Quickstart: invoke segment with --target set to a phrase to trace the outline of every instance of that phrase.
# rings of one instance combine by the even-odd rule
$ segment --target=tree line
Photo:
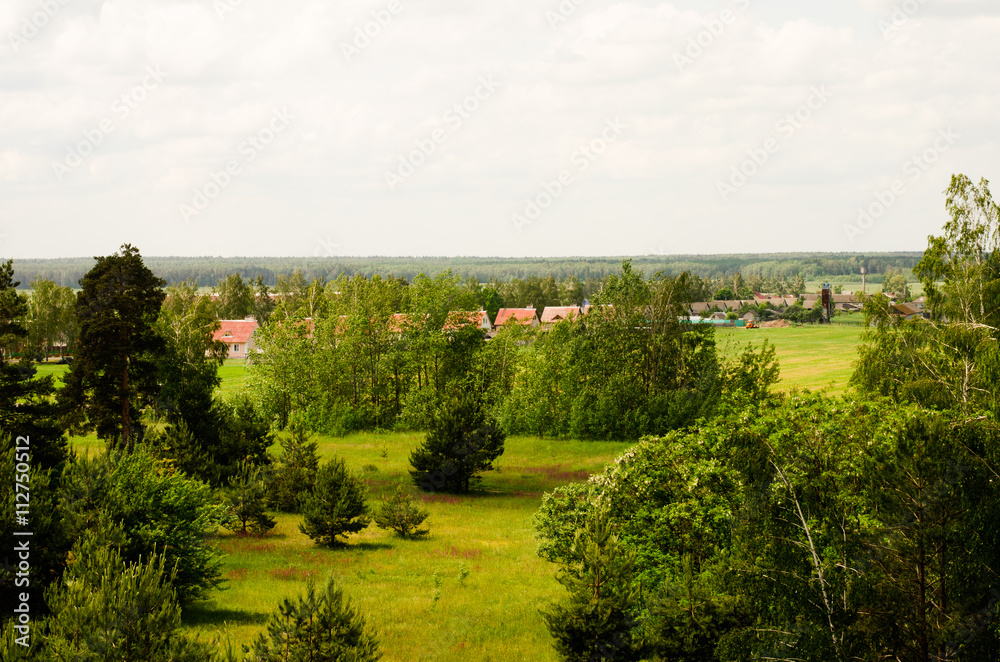
[[[399,277],[411,280],[421,273],[431,274],[449,270],[480,282],[552,277],[559,281],[574,277],[582,281],[599,281],[618,270],[623,257],[511,258],[356,257],[336,256],[332,257],[289,258],[147,257],[146,262],[150,269],[169,284],[191,281],[199,287],[211,287],[234,272],[250,282],[260,279],[271,288],[276,287],[278,276],[300,271],[309,282],[315,279],[330,281],[342,276]],[[631,257],[635,267],[649,274],[660,272],[673,277],[685,272],[702,278],[725,279],[740,273],[746,278],[790,280],[801,274],[806,280],[841,279],[846,276],[858,276],[862,267],[876,278],[890,267],[907,272],[920,258],[920,252],[862,254],[797,253],[726,255],[652,255]],[[51,280],[59,286],[76,287],[79,279],[93,267],[95,260],[86,258],[17,260],[15,278],[26,287],[36,278]]]

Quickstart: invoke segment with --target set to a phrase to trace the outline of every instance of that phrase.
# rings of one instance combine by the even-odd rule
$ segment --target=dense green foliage
[[[565,561],[558,574],[558,580],[570,593],[568,603],[552,605],[543,615],[561,658],[569,662],[628,662],[641,659],[641,639],[634,634],[639,604],[639,592],[632,581],[635,570],[635,553],[621,546],[612,532],[607,515],[597,508],[576,532]]]
[[[76,540],[86,532],[98,529],[104,520],[119,523],[126,536],[121,546],[122,558],[136,564],[158,552],[164,554],[168,567],[177,567],[173,586],[182,605],[201,597],[220,584],[219,554],[205,538],[221,520],[222,513],[207,485],[178,473],[168,471],[142,446],[131,453],[112,452],[90,459],[81,459],[67,467],[63,480],[62,506],[71,537]]]
[[[972,415],[985,410],[997,415],[1000,411],[1000,393],[995,386],[1000,380],[1000,211],[992,197],[985,179],[977,185],[964,175],[954,175],[947,191],[946,208],[950,217],[941,236],[930,236],[928,249],[914,270],[921,280],[927,293],[930,319],[905,320],[893,314],[886,297],[873,296],[865,304],[866,320],[870,328],[860,349],[854,383],[864,392],[886,395],[899,402],[914,402],[936,409],[956,408]]]
[[[375,662],[381,658],[376,637],[368,629],[363,618],[350,604],[331,577],[318,593],[312,581],[307,585],[305,595],[294,602],[286,599],[268,621],[266,635],[260,635],[248,649],[247,662]]]
[[[115,547],[107,545],[116,538],[120,540],[125,534],[112,530],[97,535],[86,533],[74,549],[75,562],[69,566],[63,583],[51,591],[48,597],[53,615],[46,621],[42,632],[35,635],[42,643],[42,650],[35,658],[44,661],[83,660],[165,662],[210,662],[215,658],[208,647],[190,640],[180,634],[180,607],[172,585],[174,576],[163,555],[155,554],[135,562],[125,561]]]
[[[480,473],[493,470],[493,462],[503,453],[505,436],[495,422],[486,415],[480,402],[469,397],[461,398],[457,397],[446,402],[433,418],[430,429],[423,444],[411,453],[410,462],[413,469],[410,473],[415,484],[422,490],[466,493],[480,478]]]
[[[343,459],[332,459],[321,466],[317,474],[315,487],[303,503],[303,522],[299,525],[300,530],[321,545],[328,546],[336,546],[342,544],[341,538],[360,531],[367,527],[371,520],[369,508],[366,502],[367,490],[361,479],[347,469]]]
[[[269,288],[276,286],[278,275],[300,270],[308,282],[318,278],[326,283],[342,276],[395,276],[411,280],[421,273],[436,273],[449,269],[482,282],[553,276],[558,282],[573,277],[582,281],[599,280],[616,271],[623,257],[514,258],[464,257],[356,257],[336,256],[328,258],[289,258],[149,257],[147,261],[152,270],[171,284],[193,279],[201,288],[215,286],[235,272],[250,282],[260,277]],[[704,278],[720,278],[742,273],[745,278],[791,279],[800,274],[807,280],[819,280],[826,276],[858,275],[861,267],[866,267],[869,274],[883,274],[887,267],[910,270],[920,257],[920,253],[859,254],[803,253],[720,255],[656,255],[631,257],[637,268],[652,273],[661,272],[676,276],[685,271]],[[93,265],[93,260],[86,258],[19,260],[16,277],[26,283],[39,276],[71,288]],[[880,281],[878,275],[869,282]]]
[[[646,653],[668,659],[755,659],[759,656],[811,660],[882,659],[927,660],[917,652],[924,647],[942,654],[968,653],[968,659],[993,659],[999,642],[991,631],[970,626],[997,608],[992,591],[1000,564],[1000,532],[985,523],[999,516],[994,478],[1000,434],[985,424],[911,408],[894,409],[888,402],[853,402],[798,396],[702,423],[695,428],[645,440],[586,486],[563,489],[545,500],[538,519],[542,555],[561,563],[572,562],[575,537],[594,509],[606,509],[625,549],[637,555],[633,588],[641,587],[647,602],[633,634],[645,641]]]

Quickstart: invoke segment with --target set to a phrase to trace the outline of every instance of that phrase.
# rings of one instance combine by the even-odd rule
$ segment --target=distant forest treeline
[[[309,282],[316,278],[329,282],[341,275],[354,276],[390,275],[411,280],[420,273],[432,275],[448,269],[466,278],[471,277],[483,282],[553,276],[558,280],[573,276],[582,280],[603,278],[621,268],[622,257],[512,258],[477,257],[337,257],[275,257],[224,258],[220,257],[144,257],[145,265],[170,284],[192,279],[201,287],[212,287],[229,274],[238,273],[247,280],[261,277],[268,286],[276,286],[278,275],[300,271]],[[877,280],[889,267],[908,273],[921,257],[920,251],[864,254],[830,253],[795,253],[708,255],[651,255],[630,258],[634,267],[649,275],[661,272],[665,275],[676,275],[685,271],[704,278],[724,278],[740,273],[746,278],[757,276],[766,279],[790,279],[800,274],[805,280],[859,275],[862,266]],[[78,280],[94,266],[94,258],[14,259],[15,277],[24,289],[37,277],[51,280],[61,286],[78,287]]]

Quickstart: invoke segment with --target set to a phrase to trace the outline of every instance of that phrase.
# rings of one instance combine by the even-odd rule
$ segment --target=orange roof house
[[[498,311],[494,325],[498,329],[505,325],[516,325],[537,327],[539,323],[537,312],[534,308],[502,308]]]
[[[254,318],[240,320],[220,320],[220,328],[213,333],[213,340],[225,342],[228,346],[227,351],[227,358],[246,359],[254,347],[253,336],[258,327],[258,323]]]
[[[576,306],[549,306],[544,309],[540,321],[543,326],[550,326],[560,321],[567,319],[575,319],[581,316],[581,308]]]
[[[467,326],[476,325],[479,329],[488,333],[493,331],[493,327],[485,310],[475,312],[465,311],[450,311],[445,322],[443,329],[445,331],[454,331]]]

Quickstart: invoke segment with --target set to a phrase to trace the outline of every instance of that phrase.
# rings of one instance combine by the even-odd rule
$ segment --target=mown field
[[[748,343],[757,346],[766,341],[774,346],[780,369],[780,380],[776,387],[781,390],[801,389],[820,390],[833,395],[844,393],[847,389],[863,327],[861,314],[839,316],[833,325],[807,325],[785,328],[738,329],[718,329],[717,341],[724,355],[732,355]]]
[[[430,513],[428,539],[404,540],[371,526],[339,549],[320,548],[298,530],[298,515],[278,515],[275,531],[265,537],[240,537],[221,530],[213,539],[223,558],[224,589],[185,613],[185,628],[205,639],[228,637],[235,644],[249,643],[263,628],[268,617],[281,600],[299,595],[310,578],[321,581],[332,574],[379,636],[385,661],[557,660],[538,608],[562,597],[565,591],[554,579],[556,567],[537,557],[532,520],[544,492],[599,471],[630,445],[625,443],[587,442],[519,437],[509,438],[497,472],[487,473],[478,492],[465,496],[419,493],[408,480],[409,454],[422,441],[422,434],[386,433],[317,438],[322,458],[341,457],[366,479],[373,505],[399,482]],[[768,341],[774,345],[783,371],[779,389],[799,387],[841,392],[846,388],[861,328],[856,318],[842,317],[836,325],[751,330],[729,329],[719,331],[718,342],[724,353],[736,352],[741,344]],[[235,392],[244,384],[245,365],[229,360],[221,370],[223,394]],[[88,453],[100,452],[104,445],[92,436],[73,440],[76,448]],[[39,373],[61,375],[66,366],[42,365]]]

